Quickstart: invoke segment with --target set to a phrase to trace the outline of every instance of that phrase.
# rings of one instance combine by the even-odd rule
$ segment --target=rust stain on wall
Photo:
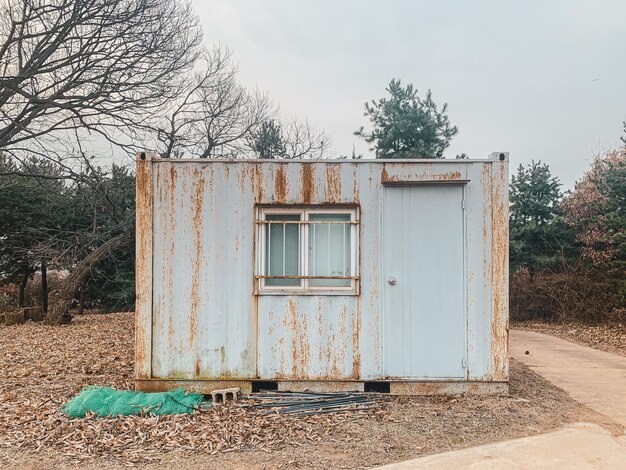
[[[279,390],[282,390],[294,392],[311,392],[315,393],[319,392],[323,393],[344,392],[363,392],[363,383],[354,381],[337,381],[315,380],[300,380],[296,381],[288,380],[286,381],[279,382]]]
[[[256,197],[255,202],[259,203],[264,202],[264,193],[263,182],[264,182],[262,166],[258,164],[255,164],[254,169],[255,174],[254,181],[256,191],[255,194]]]
[[[169,247],[170,251],[170,259],[175,259],[176,239],[176,220],[175,215],[178,208],[176,200],[177,172],[175,165],[171,164],[169,171],[169,178],[164,185],[164,190],[169,196],[169,209],[167,215],[170,224],[163,224],[164,233],[163,238],[170,241]],[[174,316],[168,315],[168,340],[170,351],[175,349],[173,342],[176,337],[174,334]],[[168,270],[168,283],[170,292],[175,292],[174,283],[174,267],[173,263],[169,263]],[[169,296],[169,308],[170,312],[174,311],[174,296]]]
[[[336,164],[326,164],[326,177],[327,183],[326,202],[331,203],[338,203],[341,199],[341,177],[340,166]]]
[[[508,178],[506,163],[497,161],[493,165],[492,178],[497,181],[492,187],[492,295],[493,316],[492,321],[492,352],[494,368],[494,380],[508,380],[508,364],[507,360],[508,350],[508,270],[509,229],[508,225],[509,215],[508,192],[506,191]]]
[[[436,175],[437,176],[433,179],[444,181],[449,181],[460,180],[461,178],[461,172],[459,171],[450,171],[452,172],[448,172]]]
[[[355,379],[359,378],[361,374],[361,358],[359,346],[359,340],[361,328],[361,295],[357,299],[357,309],[355,314],[352,319],[352,345],[353,355],[352,372],[351,377]]]
[[[357,203],[360,201],[360,197],[358,179],[358,167],[356,163],[353,163],[352,166],[353,188],[353,202]]]
[[[153,165],[151,161],[139,158],[137,162],[136,177],[136,218],[137,222],[136,253],[136,301],[135,334],[136,343],[135,348],[135,375],[137,379],[151,378],[151,340],[149,327],[152,323],[153,306],[152,291],[152,277],[153,273],[152,258],[153,248],[152,244],[153,230]]]
[[[407,183],[425,181],[423,182],[432,181],[450,181],[461,180],[461,172],[457,170],[443,173],[437,173],[432,170],[432,163],[429,171],[428,169],[419,174],[395,174],[391,175],[387,170],[385,163],[381,172],[381,184],[398,183]]]
[[[342,377],[342,369],[340,366],[344,361],[346,353],[346,349],[352,345],[347,336],[347,306],[343,304],[340,311],[339,318],[339,324],[338,339],[333,335],[333,340],[339,339],[338,343],[339,345],[329,349],[328,353],[332,359],[331,363],[330,378],[337,379]]]
[[[298,356],[299,358],[298,349],[298,316],[297,307],[293,299],[289,299],[287,306],[289,311],[289,322],[286,326],[291,330],[292,370],[292,377],[298,377]]]
[[[320,340],[321,345],[321,338],[323,338],[324,331],[323,324],[323,320],[324,316],[323,313],[323,309],[322,298],[320,297],[317,302],[316,317],[318,329],[317,333]],[[318,356],[318,360],[321,364],[324,359],[324,348],[320,346]]]
[[[315,198],[316,192],[316,183],[314,179],[313,170],[312,165],[308,163],[302,163],[301,166],[301,185],[302,183],[301,196],[302,202],[305,204],[311,204]]]
[[[195,350],[195,346],[197,335],[198,312],[201,294],[200,289],[200,275],[203,271],[202,260],[202,244],[203,222],[203,206],[205,186],[204,172],[200,169],[194,167],[193,176],[193,184],[194,190],[192,194],[192,226],[194,239],[193,244],[194,255],[191,284],[191,300],[190,323],[189,327],[190,334],[189,339],[191,348]]]
[[[284,203],[286,200],[288,188],[288,185],[286,173],[286,165],[280,164],[276,170],[274,176],[274,200],[279,203]]]
[[[299,316],[299,328],[293,333],[298,336],[299,352],[299,366],[298,377],[306,377],[309,372],[310,357],[308,326],[307,314]]]
[[[383,167],[381,173],[381,181],[383,184],[386,183],[396,181],[390,177],[386,169],[386,164],[383,164]]]
[[[209,189],[212,194],[214,192],[215,176],[215,166],[210,164],[207,168],[207,173],[209,173],[208,182]]]
[[[488,234],[488,224],[491,219],[491,214],[489,202],[491,198],[491,164],[484,164],[482,169],[481,180],[481,185],[484,201],[482,205],[482,243],[483,249],[487,249],[489,241]],[[488,263],[488,258],[483,255],[483,284],[485,288],[491,283],[490,272],[491,268]]]

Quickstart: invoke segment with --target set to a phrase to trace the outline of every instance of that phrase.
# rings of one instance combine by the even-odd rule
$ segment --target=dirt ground
[[[596,349],[626,356],[626,325],[618,323],[605,325],[589,325],[578,323],[564,323],[560,324],[540,322],[517,322],[512,324],[512,328],[534,331],[552,335],[574,342],[592,347]]]
[[[0,328],[0,363],[3,371],[0,389],[0,465],[4,468],[120,468],[131,465],[148,468],[159,462],[165,468],[365,468],[439,452],[548,431],[567,423],[582,421],[602,422],[606,421],[516,362],[511,363],[511,394],[506,397],[444,397],[390,398],[370,410],[299,417],[264,415],[234,406],[215,407],[207,412],[178,416],[68,419],[57,409],[86,385],[105,385],[123,388],[132,388],[133,350],[133,315],[129,313],[77,317],[71,325],[55,327],[31,323]]]

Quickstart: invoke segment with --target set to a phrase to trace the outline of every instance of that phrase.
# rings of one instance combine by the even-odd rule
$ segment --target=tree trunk
[[[30,269],[26,268],[22,279],[19,288],[18,307],[21,308],[25,307],[25,290],[27,286],[30,275]]]
[[[85,298],[86,282],[86,278],[81,285],[79,292],[79,294],[78,315],[84,315]]]
[[[134,239],[134,232],[130,231],[116,236],[108,240],[93,251],[77,265],[67,278],[63,282],[59,288],[51,292],[51,296],[48,315],[46,317],[47,324],[59,324],[68,323],[72,320],[69,311],[68,306],[73,296],[77,290],[83,283],[93,267],[101,261],[105,259],[113,252],[132,243]]]
[[[44,316],[47,312],[48,308],[48,296],[47,273],[47,268],[46,261],[45,259],[41,261],[41,295],[42,309]]]

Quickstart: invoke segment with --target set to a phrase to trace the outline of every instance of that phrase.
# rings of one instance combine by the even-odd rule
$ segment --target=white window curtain
[[[268,276],[296,276],[300,275],[299,257],[300,241],[300,228],[298,223],[279,223],[287,221],[297,221],[301,220],[301,214],[268,214],[265,221],[275,222],[266,224],[266,265],[265,270]],[[301,286],[301,279],[294,279],[268,278],[265,285],[272,286]]]
[[[351,251],[351,225],[347,223],[332,223],[336,222],[350,222],[350,214],[333,214],[313,213],[309,215],[308,236],[308,276],[321,276],[326,277],[343,276],[350,277]],[[308,284],[312,287],[350,287],[351,279],[310,279]]]

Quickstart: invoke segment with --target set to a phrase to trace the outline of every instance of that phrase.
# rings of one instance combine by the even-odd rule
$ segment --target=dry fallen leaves
[[[107,468],[111,465],[151,464],[162,460],[172,468],[188,468],[194,460],[197,468],[224,468],[252,468],[261,461],[268,463],[268,467],[343,468],[368,467],[438,452],[546,431],[564,423],[581,420],[580,407],[565,394],[515,362],[511,364],[511,395],[507,397],[464,396],[458,397],[398,397],[380,406],[366,410],[308,416],[287,416],[261,413],[235,406],[224,406],[191,415],[176,416],[69,419],[58,411],[59,407],[86,385],[112,386],[121,389],[132,389],[133,355],[133,313],[77,316],[70,325],[57,327],[31,323],[0,328],[0,361],[2,373],[0,384],[0,466],[23,467],[24,458],[45,459],[49,467],[80,465],[84,468]]]
[[[130,463],[159,461],[164,452],[172,450],[209,453],[255,450],[270,452],[286,444],[300,445],[304,442],[316,442],[337,435],[336,425],[346,419],[384,417],[385,411],[381,407],[307,417],[291,417],[267,414],[233,405],[219,406],[192,415],[101,418],[90,416],[84,419],[70,419],[58,411],[61,405],[87,385],[103,385],[132,390],[133,350],[133,316],[129,313],[77,317],[71,325],[54,327],[31,323],[12,327],[2,327],[0,345],[3,376],[0,391],[0,447],[31,451],[38,451],[44,448],[57,450],[70,459],[77,462],[104,456]],[[343,434],[347,440],[352,436]]]

